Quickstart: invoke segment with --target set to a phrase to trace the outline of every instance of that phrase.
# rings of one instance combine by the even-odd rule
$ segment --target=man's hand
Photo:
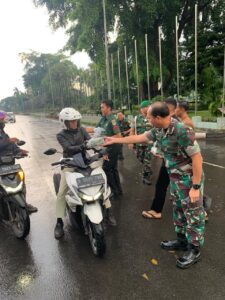
[[[9,138],[9,140],[10,142],[15,143],[19,142],[19,139],[18,139],[14,137],[13,138]]]
[[[104,147],[107,146],[114,144],[114,143],[117,138],[111,137],[108,137],[104,138],[104,144],[103,145]]]
[[[108,161],[109,161],[109,159],[108,154],[104,154],[106,155],[103,155],[103,160]]]
[[[128,135],[126,134],[130,133],[131,130],[130,129],[128,130],[123,132],[124,135]]]
[[[28,156],[29,152],[29,151],[21,149],[21,156],[25,156],[24,157]]]
[[[192,187],[189,193],[190,198],[192,203],[194,203],[200,200],[200,198],[201,194],[199,189],[197,190],[193,188]]]
[[[94,127],[86,127],[86,131],[89,133],[94,133]]]
[[[86,148],[86,143],[85,142],[81,145],[80,146],[80,151],[84,151]]]

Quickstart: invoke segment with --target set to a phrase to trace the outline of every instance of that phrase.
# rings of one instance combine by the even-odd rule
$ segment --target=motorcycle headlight
[[[86,201],[93,201],[93,196],[88,195],[84,194],[82,194],[81,198]]]
[[[103,193],[104,192],[100,191],[94,196],[87,195],[83,193],[79,193],[79,197],[83,200],[87,201],[88,202],[94,201],[98,200],[102,195]]]
[[[102,192],[101,191],[94,196],[94,200],[98,200],[102,195]]]

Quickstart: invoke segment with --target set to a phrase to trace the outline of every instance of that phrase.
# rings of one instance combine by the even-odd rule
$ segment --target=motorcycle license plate
[[[0,166],[0,175],[4,175],[16,173],[20,171],[21,170],[21,166],[18,164],[14,165],[10,165],[4,166]]]
[[[96,174],[98,175],[93,175],[88,177],[84,177],[78,178],[76,179],[78,187],[79,188],[83,188],[88,187],[100,185],[105,183],[103,182],[105,182],[103,177],[102,174]]]

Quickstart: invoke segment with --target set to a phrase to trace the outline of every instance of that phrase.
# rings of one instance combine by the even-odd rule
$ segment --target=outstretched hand
[[[111,137],[107,137],[105,138],[104,139],[104,144],[103,145],[104,147],[107,146],[114,144],[114,143],[116,139],[117,138]]]
[[[13,138],[9,138],[9,140],[11,143],[15,143],[19,142],[19,139],[14,137]]]

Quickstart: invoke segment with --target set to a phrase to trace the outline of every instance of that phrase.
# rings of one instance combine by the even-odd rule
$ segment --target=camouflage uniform
[[[120,129],[121,135],[124,137],[129,135],[129,133],[127,134],[124,133],[129,130],[131,128],[130,123],[125,117],[122,121],[118,120],[117,121],[118,125]]]
[[[136,147],[136,155],[138,159],[143,165],[144,166],[143,171],[143,183],[145,183],[145,181],[148,181],[150,185],[150,179],[152,174],[151,161],[152,155],[151,153],[152,143],[148,143],[150,144],[137,144]],[[135,134],[139,135],[144,133],[152,128],[147,119],[141,114],[137,116],[136,116],[133,123],[131,127],[135,130]]]
[[[124,133],[127,131],[131,128],[130,126],[130,122],[125,118],[121,121],[117,119],[117,122],[120,129],[121,135],[124,137],[129,135],[129,133]],[[123,152],[123,144],[121,144],[121,146],[119,154],[119,159],[122,160],[124,159]]]
[[[203,245],[204,241],[205,219],[202,196],[198,202],[192,203],[189,196],[189,192],[192,187],[192,179],[193,173],[191,156],[201,151],[198,144],[195,140],[195,135],[194,131],[176,120],[172,118],[171,124],[165,133],[164,129],[159,130],[154,128],[145,134],[149,139],[158,142],[158,146],[164,154],[165,162],[168,172],[170,178],[171,192],[174,196],[173,207],[173,216],[176,234],[185,234],[189,244],[191,244],[197,247]],[[202,176],[201,191],[201,195],[203,195],[204,179],[204,175]]]
[[[103,167],[104,170],[106,174],[108,183],[111,188],[112,191],[115,196],[120,195],[122,194],[122,190],[118,169],[118,157],[120,149],[120,144],[115,144],[108,147],[107,148],[108,156],[109,160],[104,160]],[[105,129],[105,135],[110,137],[116,135],[120,133],[120,131],[116,118],[113,114],[108,115],[110,116],[102,116],[102,117],[96,127],[100,127]]]

